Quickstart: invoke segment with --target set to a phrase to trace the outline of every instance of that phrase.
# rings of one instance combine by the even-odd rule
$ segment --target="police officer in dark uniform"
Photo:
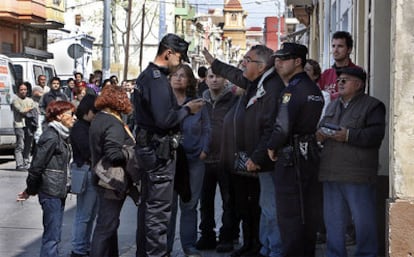
[[[192,100],[182,107],[178,105],[169,83],[168,75],[175,70],[182,61],[190,62],[187,55],[188,43],[181,38],[174,34],[168,34],[161,39],[155,60],[143,71],[137,79],[136,87],[134,91],[137,132],[136,154],[141,176],[141,200],[138,210],[137,249],[136,257],[156,257],[167,256],[167,229],[171,213],[171,202],[173,194],[173,183],[175,171],[175,153],[174,149],[177,145],[180,122],[187,116],[199,111],[204,104],[202,100]]]
[[[269,157],[276,162],[274,176],[277,210],[283,248],[283,256],[314,256],[316,235],[315,208],[320,206],[317,202],[320,197],[316,195],[318,179],[318,168],[319,160],[316,140],[314,136],[324,103],[320,89],[308,76],[304,71],[306,61],[307,47],[296,43],[284,43],[279,51],[275,51],[275,68],[287,86],[282,93],[279,109],[268,146]]]

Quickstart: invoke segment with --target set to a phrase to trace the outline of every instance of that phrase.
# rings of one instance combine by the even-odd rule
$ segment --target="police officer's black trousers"
[[[316,235],[318,220],[317,215],[321,215],[318,209],[321,205],[319,202],[321,198],[319,195],[321,191],[317,189],[318,182],[318,166],[319,162],[306,161],[301,157],[300,175],[302,188],[298,187],[298,176],[294,166],[285,167],[282,160],[277,162],[274,174],[274,178],[276,194],[276,201],[278,220],[282,240],[283,250],[283,256],[290,257],[310,257],[315,256],[315,251]],[[300,190],[302,193],[302,199],[300,196]]]
[[[167,229],[171,214],[171,207],[173,192],[173,180],[175,172],[175,160],[170,160],[166,165],[156,170],[145,172],[142,179],[142,189],[141,202],[138,208],[138,223],[136,243],[137,245],[136,257],[161,257],[167,255]]]

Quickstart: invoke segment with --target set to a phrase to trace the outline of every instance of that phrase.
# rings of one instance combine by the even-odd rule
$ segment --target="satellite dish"
[[[69,46],[67,51],[69,56],[73,59],[77,59],[83,56],[84,54],[84,47],[79,44],[74,43]]]

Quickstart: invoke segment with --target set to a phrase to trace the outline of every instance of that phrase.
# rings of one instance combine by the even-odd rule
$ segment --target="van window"
[[[34,80],[32,80],[36,82],[37,85],[37,79],[39,75],[44,75],[43,71],[42,66],[41,66],[34,64],[33,65],[33,72]],[[48,86],[48,82],[47,80],[47,84]]]
[[[48,67],[44,67],[46,78],[47,76],[47,85],[49,85],[49,81],[54,77],[54,73],[52,68]]]
[[[14,66],[14,68],[16,75],[16,79],[20,81],[23,81],[23,69],[22,65],[16,64],[12,65]]]

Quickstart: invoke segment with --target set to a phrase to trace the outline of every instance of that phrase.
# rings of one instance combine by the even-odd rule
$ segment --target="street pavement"
[[[42,232],[42,214],[40,205],[37,197],[31,197],[23,203],[16,202],[17,193],[24,190],[27,172],[14,171],[15,163],[12,156],[8,155],[0,155],[0,195],[4,196],[0,199],[0,257],[38,257],[40,248]],[[120,253],[120,257],[135,257],[136,246],[135,243],[136,219],[137,209],[133,202],[129,199],[127,199],[122,210],[120,220],[121,221],[118,233]],[[60,257],[66,257],[70,256],[71,248],[71,233],[73,220],[75,211],[76,199],[75,195],[69,195],[66,202],[63,224],[62,239],[60,245]],[[184,257],[179,240],[177,227],[177,230],[172,257]],[[203,251],[203,257],[227,257],[230,253],[224,253],[220,254],[213,251]],[[217,192],[216,207],[216,222],[220,228],[220,213],[221,200]],[[325,245],[317,245],[317,257],[324,257]]]

